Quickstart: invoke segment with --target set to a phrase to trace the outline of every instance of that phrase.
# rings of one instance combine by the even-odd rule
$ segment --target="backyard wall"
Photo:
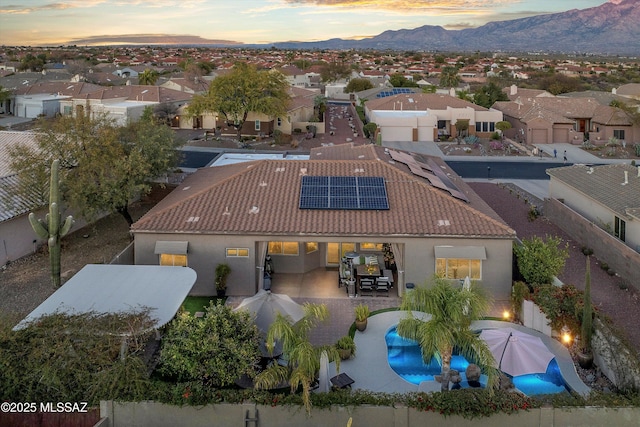
[[[628,283],[640,289],[640,254],[602,229],[556,199],[546,199],[544,213],[547,218],[573,238],[579,244],[593,249],[595,255],[600,261],[605,262]]]
[[[366,406],[350,407],[334,406],[329,409],[313,409],[309,417],[302,407],[267,406],[248,404],[233,405],[229,404],[208,405],[203,407],[185,406],[181,407],[150,402],[126,403],[103,401],[101,405],[101,416],[108,418],[108,422],[102,424],[101,427],[159,427],[181,425],[193,427],[216,425],[214,426],[307,427],[346,426],[350,416],[355,426],[414,427],[432,425],[445,425],[453,427],[476,427],[480,425],[489,425],[497,427],[512,427],[571,426],[592,427],[610,425],[618,427],[637,426],[640,415],[640,408],[552,408],[548,407],[519,412],[512,415],[498,414],[488,418],[467,419],[457,416],[445,416],[432,412],[422,412],[402,406],[390,407]],[[245,421],[256,417],[258,421]]]

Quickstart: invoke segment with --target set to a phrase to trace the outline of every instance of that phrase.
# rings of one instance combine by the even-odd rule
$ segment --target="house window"
[[[616,216],[615,218],[614,225],[614,236],[624,242],[626,239],[626,222],[620,218]]]
[[[159,264],[162,266],[181,266],[186,267],[187,263],[188,241],[157,241],[155,245],[154,253],[159,255]]]
[[[489,131],[491,132],[495,132],[495,122],[489,122]]]
[[[306,254],[312,253],[318,251],[318,242],[306,242],[305,246],[306,252]]]
[[[436,274],[440,277],[451,279],[463,279],[468,276],[470,279],[477,280],[481,280],[481,260],[477,259],[444,258],[443,258],[436,258]]]
[[[290,242],[270,241],[268,245],[268,253],[274,255],[295,255],[295,256],[299,255],[299,242]]]
[[[382,252],[383,248],[383,243],[376,243],[366,242],[364,243],[360,243],[360,250],[363,251],[375,251]]]
[[[613,135],[616,139],[621,140],[625,140],[625,130],[613,130]]]
[[[63,115],[67,115],[68,116],[72,114],[72,106],[63,106]]]
[[[260,124],[261,126],[260,120],[255,120],[255,125],[254,129],[257,131],[261,130],[260,129]]]
[[[226,257],[248,257],[249,255],[249,249],[247,248],[226,248]]]
[[[277,126],[280,127],[282,126],[282,120],[281,118],[277,118]]]
[[[178,266],[187,267],[187,255],[169,254],[160,254],[160,266]]]

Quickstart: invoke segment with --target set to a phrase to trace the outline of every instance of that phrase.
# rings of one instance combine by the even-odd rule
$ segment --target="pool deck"
[[[391,311],[377,314],[368,318],[368,326],[364,332],[356,331],[354,339],[356,346],[356,357],[340,362],[340,372],[344,372],[354,380],[353,389],[362,389],[375,392],[400,393],[423,391],[439,391],[441,385],[434,381],[429,381],[416,385],[405,380],[392,370],[388,362],[385,335],[407,313],[402,311]],[[472,329],[489,329],[510,327],[540,338],[550,351],[554,354],[561,373],[568,386],[574,391],[582,395],[587,395],[592,390],[583,383],[577,374],[571,357],[567,349],[558,341],[539,332],[513,323],[489,320],[484,320],[472,323]],[[429,319],[429,314],[414,312],[415,318]],[[337,373],[333,362],[330,367],[330,378]]]

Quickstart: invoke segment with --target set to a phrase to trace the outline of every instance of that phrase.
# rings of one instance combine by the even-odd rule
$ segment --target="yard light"
[[[508,321],[509,321],[511,317],[511,312],[510,314],[509,310],[504,310],[502,314],[503,320]]]
[[[567,346],[571,344],[572,343],[572,339],[569,328],[565,325],[561,330],[561,335],[562,343]]]

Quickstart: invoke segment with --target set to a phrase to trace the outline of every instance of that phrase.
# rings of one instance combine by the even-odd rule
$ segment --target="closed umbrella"
[[[326,351],[322,351],[320,358],[319,383],[318,392],[330,392],[329,368],[329,363],[328,356]]]
[[[469,276],[466,276],[463,282],[463,287],[461,288],[465,291],[470,291],[471,289],[471,281]],[[467,316],[469,309],[469,303],[468,300],[463,310],[463,314]]]
[[[545,373],[549,363],[555,356],[546,346],[540,338],[517,330],[512,328],[502,328],[498,329],[486,329],[481,331],[480,336],[487,344],[496,362],[497,368],[506,373],[513,376],[517,376],[538,373]]]

